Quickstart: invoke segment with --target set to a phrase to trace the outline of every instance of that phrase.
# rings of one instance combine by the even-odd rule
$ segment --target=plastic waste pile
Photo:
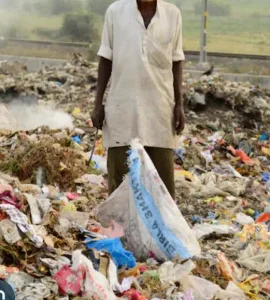
[[[141,300],[270,299],[270,170],[269,91],[246,84],[226,82],[216,77],[203,77],[198,81],[194,81],[186,75],[184,84],[188,123],[175,151],[176,200],[171,198],[147,154],[138,141],[132,141],[129,159],[130,170],[120,187],[111,196],[107,195],[106,166],[106,152],[102,146],[102,136],[100,132],[97,141],[88,116],[94,98],[96,83],[96,67],[86,62],[78,54],[71,63],[59,68],[47,68],[36,74],[28,74],[24,68],[14,74],[6,68],[0,77],[0,92],[2,101],[6,106],[11,99],[29,95],[37,97],[38,105],[54,107],[66,111],[72,118],[74,127],[63,129],[44,126],[31,130],[14,131],[0,126],[0,279],[11,286],[18,299],[120,299]],[[4,106],[5,124],[11,121]]]

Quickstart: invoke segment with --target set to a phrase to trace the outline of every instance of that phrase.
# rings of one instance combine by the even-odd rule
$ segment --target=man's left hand
[[[177,135],[180,135],[183,130],[184,130],[185,126],[185,115],[183,106],[181,105],[176,104],[174,110],[174,127]]]

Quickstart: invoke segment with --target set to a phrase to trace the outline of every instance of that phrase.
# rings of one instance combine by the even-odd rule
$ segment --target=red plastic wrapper
[[[264,291],[268,293],[270,296],[270,280],[266,280],[263,284],[262,288],[263,290]]]
[[[14,205],[16,208],[20,209],[21,207],[21,205],[16,197],[14,196],[13,191],[7,190],[5,191],[1,191],[2,187],[0,185],[0,204],[7,204]]]
[[[253,166],[254,165],[254,161],[242,150],[238,150],[234,149],[231,145],[229,148],[228,146],[228,149],[231,153],[237,157],[239,157],[242,161],[243,162],[245,163]]]
[[[79,269],[75,271],[71,269],[68,265],[64,265],[53,277],[56,281],[58,284],[59,288],[59,292],[63,295],[70,295],[77,296],[81,293],[83,284],[83,282],[85,275],[84,269],[83,267],[79,267]]]
[[[81,196],[79,194],[75,193],[67,193],[66,196],[68,199],[69,200],[75,200],[79,198]]]
[[[257,219],[255,223],[257,224],[260,223],[265,223],[269,221],[270,221],[270,213],[266,212],[262,214],[257,218]]]
[[[148,300],[148,298],[147,298],[139,293],[139,292],[133,289],[131,289],[123,293],[123,296],[128,296],[128,298],[126,299],[133,300]]]

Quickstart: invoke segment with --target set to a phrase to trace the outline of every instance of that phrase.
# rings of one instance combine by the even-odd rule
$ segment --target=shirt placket
[[[155,14],[148,27],[147,29],[145,26],[144,21],[142,16],[140,12],[137,7],[137,3],[136,6],[137,19],[143,28],[142,49],[142,56],[145,61],[147,58],[147,42],[150,35],[151,37],[151,29],[154,24],[157,20],[159,16],[160,10],[159,4],[160,5],[159,1],[158,0],[157,5],[156,14]],[[135,1],[136,3],[136,0]]]

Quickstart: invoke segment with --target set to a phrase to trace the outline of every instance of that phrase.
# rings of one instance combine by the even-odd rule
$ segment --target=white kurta
[[[103,131],[103,139],[105,148],[124,146],[129,145],[133,138],[139,138],[143,146],[166,148],[174,148],[176,139],[173,123],[174,95],[172,65],[173,61],[179,61],[184,60],[184,54],[182,48],[182,24],[181,13],[177,7],[161,0],[157,0],[157,12],[146,30],[143,19],[138,9],[136,0],[121,0],[111,4],[106,13],[101,46],[98,55],[113,61],[110,91],[105,104],[105,121]]]

